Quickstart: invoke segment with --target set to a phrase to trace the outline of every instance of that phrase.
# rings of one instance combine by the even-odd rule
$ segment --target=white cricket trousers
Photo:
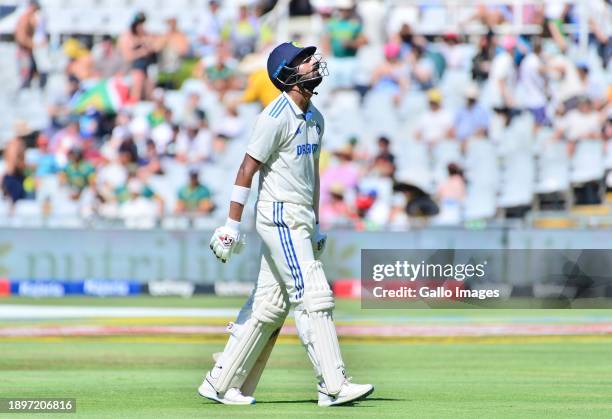
[[[294,304],[302,302],[304,291],[304,283],[305,267],[309,266],[314,260],[313,248],[314,232],[316,221],[315,213],[312,207],[297,204],[282,202],[258,201],[256,208],[256,229],[262,240],[262,248],[261,265],[255,292],[256,299],[259,290],[267,292],[272,288],[279,285],[285,287],[290,303]]]

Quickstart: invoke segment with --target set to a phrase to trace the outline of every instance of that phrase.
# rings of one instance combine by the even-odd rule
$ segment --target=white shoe
[[[351,383],[347,380],[342,386],[340,392],[335,396],[327,394],[324,385],[319,385],[318,388],[319,392],[318,405],[324,407],[340,405],[362,399],[373,393],[374,389],[373,385],[369,384],[357,384]]]
[[[206,377],[198,389],[199,396],[201,396],[220,403],[228,405],[249,405],[257,403],[254,397],[248,396],[244,396],[238,388],[229,388],[222,397],[211,384]]]

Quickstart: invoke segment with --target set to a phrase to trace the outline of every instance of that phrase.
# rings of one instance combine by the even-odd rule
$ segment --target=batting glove
[[[210,247],[216,257],[224,263],[228,261],[232,254],[237,254],[241,252],[244,246],[244,241],[239,231],[240,222],[228,218],[228,219],[225,225],[217,228],[214,232],[210,242]]]
[[[313,245],[314,255],[317,260],[323,252],[324,249],[326,244],[327,236],[326,234],[320,232],[319,224],[317,223],[315,227],[314,236],[314,247]]]

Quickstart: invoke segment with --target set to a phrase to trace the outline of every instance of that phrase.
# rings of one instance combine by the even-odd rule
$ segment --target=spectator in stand
[[[39,85],[40,89],[45,89],[48,79],[48,75],[51,70],[51,64],[50,37],[47,28],[47,19],[39,8],[35,14],[35,22],[36,26],[32,40],[33,44],[33,55],[35,60],[36,68],[39,78]]]
[[[331,228],[348,227],[352,224],[356,217],[356,213],[349,206],[345,201],[344,196],[345,191],[344,186],[340,183],[333,183],[329,188],[329,201],[321,206],[319,217],[319,220],[323,228]]]
[[[440,213],[437,219],[437,224],[454,225],[461,223],[461,210],[466,194],[466,184],[463,171],[456,163],[450,163],[447,168],[448,172],[448,176],[438,187],[436,198],[440,207]]]
[[[141,174],[143,178],[147,178],[152,175],[158,175],[163,174],[160,157],[157,151],[156,145],[153,140],[148,140],[146,144],[146,150],[145,155],[141,158],[139,163],[140,167],[139,173]]]
[[[229,104],[225,106],[224,113],[219,120],[219,125],[216,131],[217,137],[221,137],[225,139],[232,139],[237,137],[244,131],[244,121],[239,117],[237,106],[234,104]],[[225,141],[222,142],[223,146],[220,148],[215,147],[215,151],[223,152],[225,149]],[[216,145],[220,145],[217,140]],[[209,128],[207,124],[205,128]]]
[[[265,66],[265,62],[259,57],[254,57],[249,60],[245,59],[240,65],[241,71],[248,75],[248,80],[241,99],[241,103],[248,103],[259,102],[263,108],[273,101],[281,92],[274,86],[269,77]]]
[[[180,214],[209,215],[214,209],[214,205],[211,198],[211,194],[208,188],[199,182],[199,174],[197,170],[192,170],[189,174],[189,183],[179,190],[176,212]]]
[[[408,69],[405,63],[400,60],[400,45],[393,43],[389,43],[384,46],[385,61],[378,66],[373,72],[370,83],[371,87],[374,91],[386,91],[393,95],[394,103],[398,105],[408,89],[410,84],[409,73]]]
[[[482,36],[479,41],[478,50],[472,61],[472,79],[478,83],[483,83],[488,79],[492,61],[495,54],[495,47],[493,41],[493,34],[490,30],[487,34]]]
[[[389,229],[393,231],[404,231],[409,229],[410,225],[409,219],[406,210],[406,204],[407,204],[405,195],[401,193],[395,193],[392,197],[391,207],[389,212],[389,216],[388,225]]]
[[[121,191],[119,197],[124,200],[119,203],[119,215],[127,227],[134,228],[152,228],[155,224],[155,218],[158,216],[163,216],[163,201],[158,197],[154,195],[152,191],[137,178],[131,178],[128,182],[124,190]]]
[[[389,161],[394,164],[395,162],[395,156],[391,153],[390,148],[390,139],[384,136],[380,136],[377,143],[378,145],[378,151],[375,159],[382,158]]]
[[[468,71],[469,57],[466,53],[465,49],[460,37],[457,33],[449,32],[442,37],[444,42],[441,46],[441,51],[448,69]]]
[[[266,69],[262,68],[254,72],[249,76],[246,87],[243,94],[242,99],[243,103],[259,102],[263,109],[276,98],[281,92],[274,86],[270,80]]]
[[[211,157],[213,136],[210,130],[205,126],[201,129],[200,122],[196,118],[186,122],[177,137],[176,150],[176,160],[185,164],[198,165],[210,159]]]
[[[406,58],[410,54],[412,50],[415,45],[415,37],[412,30],[411,26],[407,23],[403,23],[396,37],[396,41],[400,44],[400,55],[402,59]]]
[[[447,139],[452,135],[453,119],[451,113],[442,108],[442,93],[437,89],[430,89],[427,93],[429,108],[419,119],[415,133],[415,138],[422,141],[431,146],[440,141]]]
[[[82,139],[80,135],[79,116],[71,115],[66,127],[57,132],[51,139],[50,147],[55,154],[58,163],[60,167],[64,167],[68,162],[68,155],[71,149],[82,146]]]
[[[601,140],[601,131],[604,121],[603,117],[593,108],[591,100],[588,97],[584,96],[578,99],[577,108],[570,111],[557,121],[555,135],[557,139],[565,139],[568,143],[568,150],[571,156],[573,154],[577,141],[588,140]]]
[[[192,121],[200,117],[200,115],[206,115],[205,111],[201,106],[201,98],[198,92],[192,92],[187,95],[187,100],[179,118],[180,123],[183,124],[187,121]]]
[[[162,86],[169,89],[178,89],[180,86],[180,80],[178,76],[184,60],[188,55],[190,51],[190,45],[187,36],[178,27],[176,18],[173,17],[166,20],[168,26],[167,31],[159,40],[159,44],[156,49],[159,50],[159,56],[158,67],[159,71],[158,80],[158,85]]]
[[[353,88],[355,84],[355,76],[357,69],[357,54],[360,48],[368,42],[363,32],[363,26],[360,17],[356,14],[354,0],[340,0],[336,2],[337,9],[335,15],[327,24],[322,42],[323,52],[329,57],[328,62],[332,79],[330,84],[334,89]]]
[[[17,22],[14,36],[17,47],[17,58],[19,66],[19,73],[21,80],[20,89],[29,88],[34,77],[38,74],[37,67],[34,55],[34,36],[37,24],[36,19],[37,14],[40,9],[40,5],[38,1],[34,0],[29,0],[26,9],[19,18]]]
[[[485,96],[490,107],[499,111],[505,111],[515,109],[517,105],[514,97],[517,75],[513,54],[517,43],[515,37],[506,34],[500,41],[500,45],[501,49],[491,62],[491,67]]]
[[[203,15],[203,19],[197,34],[196,42],[194,47],[196,54],[203,57],[213,54],[220,41],[225,19],[222,15],[220,8],[220,0],[209,0],[208,12]]]
[[[140,178],[132,173],[128,179],[123,185],[121,185],[114,190],[114,201],[120,205],[122,205],[129,201],[141,198],[155,202],[157,206],[157,216],[163,216],[164,210],[164,202],[162,198],[152,190],[153,189]]]
[[[529,110],[532,113],[537,127],[550,124],[546,111],[546,106],[548,102],[546,70],[542,57],[542,45],[539,38],[534,38],[533,41],[532,51],[528,53],[522,61],[519,67],[519,76],[518,87],[521,91],[523,99],[523,107]]]
[[[78,39],[73,37],[66,40],[62,46],[63,52],[68,59],[68,63],[65,70],[69,77],[73,77],[81,81],[86,81],[95,78],[94,64],[89,49]]]
[[[107,79],[122,73],[124,69],[124,63],[120,53],[115,46],[112,36],[108,35],[104,35],[100,43],[96,44],[92,49],[91,55],[93,60],[94,74],[96,78]]]
[[[439,214],[439,207],[433,200],[428,190],[428,186],[420,174],[415,172],[413,173],[408,170],[405,170],[397,176],[394,188],[395,191],[403,193],[406,199],[406,212],[409,217],[429,217]]]
[[[551,97],[553,107],[562,115],[571,110],[576,108],[578,100],[583,93],[583,87],[576,64],[567,56],[555,52],[552,58],[548,59],[547,66],[551,80]]]
[[[22,137],[30,131],[25,124],[17,126],[16,132],[16,136],[6,144],[3,155],[4,163],[4,174],[0,173],[2,177],[2,190],[3,196],[8,197],[13,204],[18,200],[26,198],[26,192],[24,187],[24,183],[26,178],[25,149],[25,143]]]
[[[172,141],[174,136],[173,119],[173,114],[171,109],[167,108],[164,111],[164,117],[151,131],[151,139],[154,143],[156,147],[157,152],[160,156],[165,154],[168,150],[168,146]]]
[[[129,174],[128,164],[129,164],[128,156],[125,153],[114,158],[110,161],[106,161],[97,167],[96,178],[96,190],[102,202],[106,202],[113,201],[115,197],[115,190],[127,182]]]
[[[96,190],[96,175],[94,166],[84,159],[83,152],[80,148],[75,147],[70,150],[68,154],[68,163],[60,173],[60,179],[61,183],[69,188],[71,197],[74,200],[78,200],[85,189],[89,186],[92,190]]]
[[[607,103],[605,84],[594,78],[590,71],[588,63],[584,62],[578,62],[577,65],[578,74],[582,88],[582,95],[586,96],[591,100],[594,107],[596,110],[603,109]]]
[[[360,170],[358,165],[353,159],[353,148],[350,144],[346,144],[334,151],[334,156],[337,163],[330,166],[321,174],[320,187],[320,203],[327,203],[330,198],[330,188],[332,184],[337,184],[343,186],[344,193],[354,191],[358,184],[360,176]]]
[[[124,59],[129,65],[132,82],[130,96],[132,101],[140,101],[149,97],[152,90],[152,84],[148,78],[148,68],[154,61],[156,50],[154,38],[145,30],[146,15],[140,11],[132,19],[129,29],[120,36],[119,41],[119,48]]]
[[[151,111],[147,116],[147,121],[150,128],[154,128],[165,121],[167,108],[165,104],[165,89],[157,87],[159,88],[154,89],[152,95],[152,99],[154,107]]]
[[[225,23],[222,32],[222,39],[227,42],[233,49],[232,54],[236,59],[240,60],[249,54],[254,52],[261,34],[261,24],[257,16],[251,10],[248,0],[240,0],[237,21]]]
[[[493,5],[479,4],[476,8],[476,12],[472,19],[478,21],[488,27],[493,27],[508,22],[512,22],[513,14],[511,6],[505,5]]]
[[[37,188],[43,182],[44,178],[56,176],[60,169],[57,163],[55,155],[49,150],[49,139],[44,134],[40,134],[37,139],[37,155],[36,160],[33,164],[35,171]]]
[[[490,114],[478,101],[480,91],[475,83],[471,83],[465,89],[464,94],[466,101],[465,105],[459,110],[455,118],[452,136],[456,137],[459,141],[464,142],[473,137],[486,137],[490,121]]]
[[[221,101],[229,90],[236,90],[240,88],[240,84],[236,76],[236,62],[232,58],[229,50],[224,44],[217,49],[217,53],[211,64],[209,59],[203,58],[196,67],[195,72],[196,76],[204,81],[212,91],[216,91]]]
[[[137,167],[139,159],[138,149],[136,144],[132,136],[128,135],[121,143],[118,150],[119,158],[131,169]]]
[[[420,44],[416,44],[408,58],[411,68],[411,72],[412,78],[416,85],[421,90],[428,90],[433,88],[437,81],[436,76],[436,66],[432,59],[428,56],[424,46]]]
[[[64,91],[57,94],[49,100],[48,113],[50,121],[50,124],[47,130],[47,134],[52,137],[69,122],[71,111],[71,101],[81,93],[79,80],[75,77],[69,76],[67,79],[66,87]]]

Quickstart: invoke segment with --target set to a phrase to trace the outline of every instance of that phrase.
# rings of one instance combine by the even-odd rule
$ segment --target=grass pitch
[[[43,338],[0,338],[0,397],[64,397],[77,399],[77,416],[115,418],[285,417],[395,417],[472,418],[612,417],[612,340],[604,336],[558,336],[546,340],[516,337],[510,339],[482,340],[476,339],[402,342],[369,340],[364,342],[345,340],[341,343],[348,370],[357,382],[372,382],[377,388],[371,397],[348,407],[320,408],[316,406],[316,390],[312,370],[303,349],[293,341],[281,341],[275,348],[256,394],[256,406],[239,407],[218,405],[201,398],[195,393],[203,374],[211,366],[211,354],[222,349],[222,341],[196,337],[164,336],[53,337]],[[337,316],[351,322],[401,322],[410,317],[423,322],[452,321],[453,316],[468,316],[468,320],[487,322],[492,318],[515,322],[536,318],[573,322],[579,316],[610,317],[610,312],[581,313],[577,311],[549,312],[521,311],[504,314],[491,311],[466,314],[437,310],[386,312],[359,309],[358,303],[342,302]],[[242,301],[201,298],[186,300],[140,298],[119,300],[41,300],[35,304],[63,303],[67,305],[88,304],[160,306],[234,307]],[[47,324],[51,322],[11,321],[12,325]],[[81,322],[100,322],[106,319],[88,319]],[[53,414],[53,418],[76,416]],[[3,303],[14,303],[19,300],[11,299]],[[50,323],[63,324],[60,319]],[[9,323],[2,321],[0,328]]]

